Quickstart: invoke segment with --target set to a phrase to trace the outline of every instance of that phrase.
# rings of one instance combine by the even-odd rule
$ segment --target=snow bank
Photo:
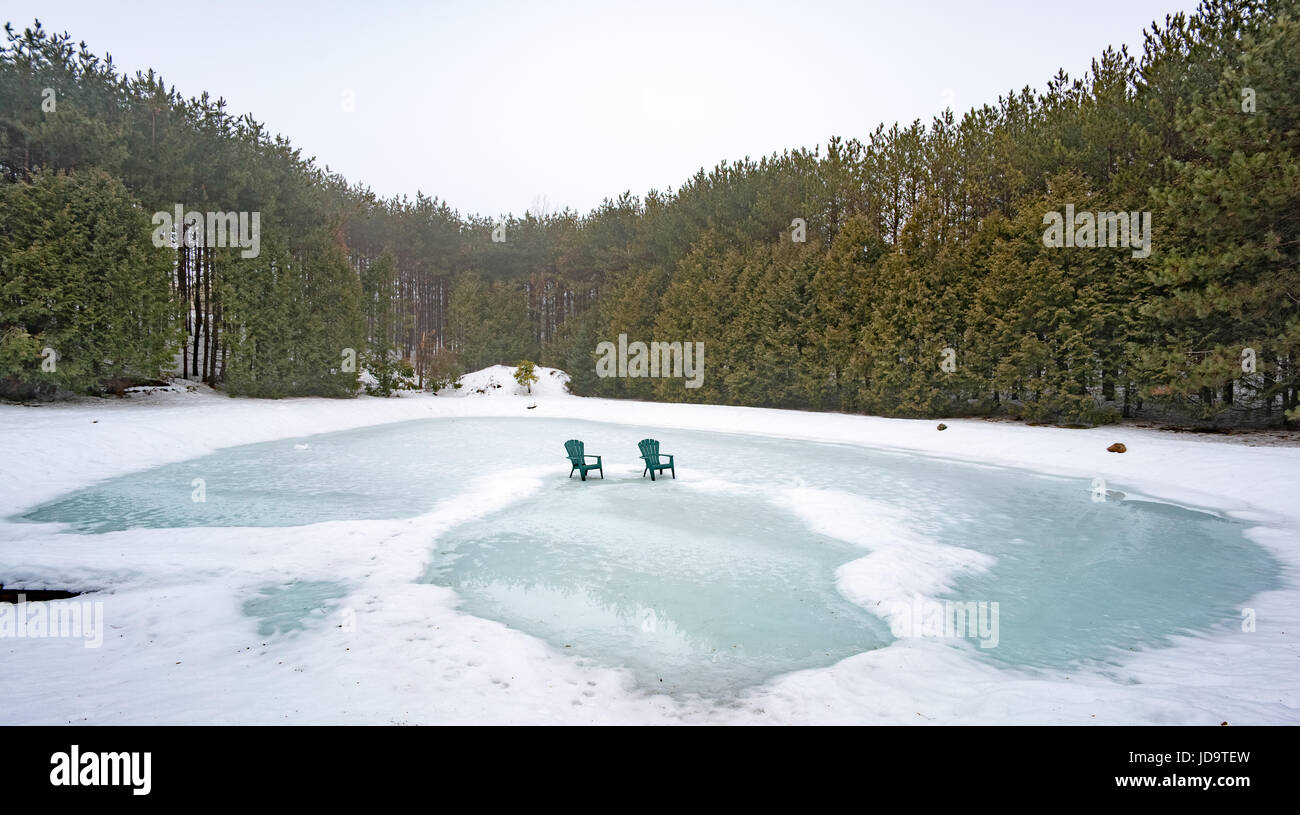
[[[497,398],[519,396],[548,397],[561,397],[570,395],[568,391],[569,375],[561,370],[537,366],[534,372],[538,381],[528,387],[520,386],[514,379],[516,367],[497,365],[461,376],[456,385],[445,388],[439,392],[439,396],[480,397],[485,396]]]

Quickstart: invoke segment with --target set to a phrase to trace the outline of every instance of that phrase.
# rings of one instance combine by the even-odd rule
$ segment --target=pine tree
[[[392,314],[395,301],[395,269],[392,255],[386,252],[375,261],[364,266],[361,275],[361,284],[364,300],[364,315],[368,340],[365,366],[375,378],[376,384],[367,390],[374,395],[390,396],[394,388],[399,367],[394,357],[396,351],[394,341],[395,321]]]
[[[513,377],[519,386],[526,387],[529,393],[531,393],[531,385],[537,382],[538,378],[535,371],[535,364],[527,360],[522,360],[517,363],[513,375]]]
[[[1248,409],[1271,419],[1287,409],[1295,417],[1300,379],[1300,90],[1300,68],[1294,57],[1300,50],[1300,17],[1286,13],[1258,34],[1246,36],[1241,57],[1225,73],[1214,92],[1195,102],[1176,122],[1177,133],[1190,146],[1189,157],[1172,162],[1170,179],[1155,191],[1154,206],[1161,217],[1162,262],[1152,271],[1158,295],[1147,311],[1164,329],[1164,342],[1145,355],[1154,380],[1186,409],[1210,417],[1227,408]]]
[[[67,174],[39,171],[28,181],[0,185],[0,324],[6,367],[0,371],[6,392],[23,398],[58,387],[92,392],[104,387],[117,392],[137,379],[156,379],[175,351],[177,313],[169,291],[169,256],[151,245],[151,222],[118,181],[97,170]],[[29,356],[37,348],[45,358]]]

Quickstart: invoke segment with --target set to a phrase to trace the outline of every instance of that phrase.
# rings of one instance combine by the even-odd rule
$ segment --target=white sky
[[[248,112],[322,163],[384,196],[418,191],[440,197],[465,213],[520,215],[542,195],[554,210],[568,206],[585,213],[606,197],[678,186],[699,168],[734,159],[823,144],[830,135],[864,138],[880,123],[927,121],[949,103],[959,113],[1028,84],[1040,90],[1059,67],[1080,76],[1108,43],[1140,54],[1142,29],[1169,12],[1194,10],[1194,0],[1101,0],[1069,5],[1019,0],[895,0],[891,2],[627,2],[416,2],[290,2],[230,0],[180,4],[6,0],[2,18],[20,29],[39,17],[48,31],[67,31],[98,53],[111,52],[120,70],[156,69],[187,97],[205,90],[227,99],[234,114]],[[345,90],[355,92],[355,113],[342,111]]]

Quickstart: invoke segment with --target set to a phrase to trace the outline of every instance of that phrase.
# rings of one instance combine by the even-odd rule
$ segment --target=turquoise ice
[[[430,541],[430,566],[419,579],[455,588],[463,610],[540,637],[562,653],[627,670],[646,689],[725,695],[790,671],[821,666],[896,642],[883,610],[849,602],[836,579],[837,569],[872,553],[874,542],[899,533],[897,518],[865,523],[852,535],[824,534],[777,498],[786,489],[860,496],[904,512],[907,536],[988,556],[987,569],[956,572],[935,598],[1000,604],[998,647],[985,649],[967,636],[940,643],[1003,669],[1056,670],[1118,662],[1135,650],[1161,646],[1175,635],[1239,629],[1242,610],[1254,595],[1279,586],[1279,564],[1245,535],[1245,525],[1210,513],[1139,498],[1094,502],[1090,481],[868,449],[774,438],[561,420],[476,418],[424,420],[226,449],[200,458],[105,481],[35,508],[22,520],[63,523],[84,534],[145,527],[286,526],[345,519],[378,520],[418,516],[467,490],[471,479],[522,466],[543,474],[542,489],[508,508],[461,525]],[[636,442],[650,436],[677,457],[678,480],[641,478]],[[570,480],[562,442],[582,438],[589,452],[604,456],[607,479]],[[280,612],[256,607],[245,610],[266,623]],[[305,597],[313,607],[328,608],[331,596]],[[202,479],[204,501],[194,501],[194,479]],[[906,566],[907,549],[894,542]]]

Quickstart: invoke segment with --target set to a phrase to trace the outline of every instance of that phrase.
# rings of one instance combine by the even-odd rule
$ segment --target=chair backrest
[[[584,455],[585,447],[584,442],[575,439],[566,441],[564,445],[568,456],[572,463],[580,465],[584,462]]]
[[[659,457],[659,441],[652,439],[645,439],[639,442],[639,446],[642,458],[657,462]]]

